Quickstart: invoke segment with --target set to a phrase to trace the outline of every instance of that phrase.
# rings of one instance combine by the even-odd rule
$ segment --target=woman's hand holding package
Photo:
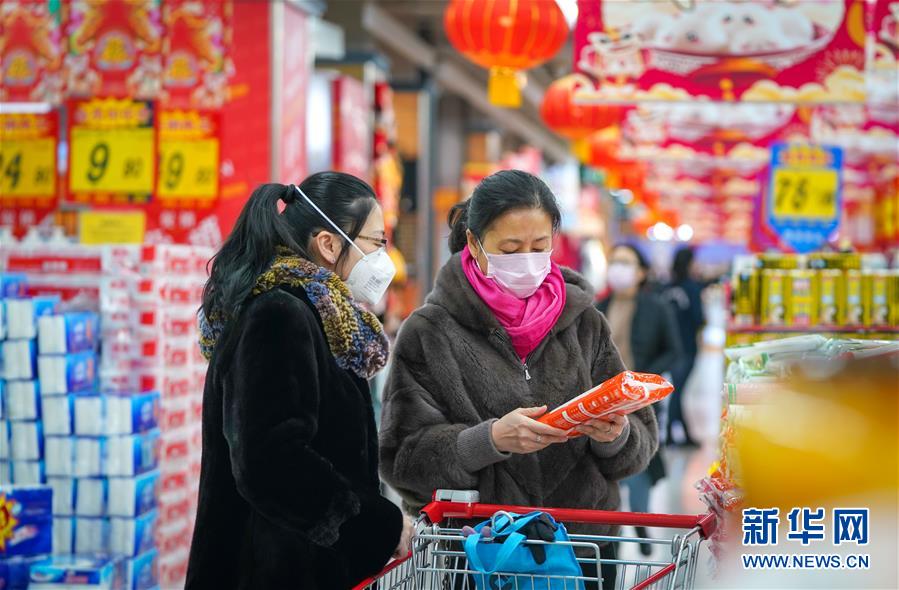
[[[568,442],[568,438],[565,431],[541,423],[534,420],[546,412],[547,406],[532,408],[519,408],[509,413],[494,423],[491,432],[493,441],[498,451],[507,453],[528,454],[542,450],[552,444]]]
[[[587,436],[597,442],[606,443],[616,440],[623,432],[628,420],[626,416],[619,414],[610,414],[602,418],[594,419],[577,426],[574,430],[582,434]]]
[[[391,558],[398,559],[402,559],[409,555],[411,548],[412,537],[414,536],[414,526],[411,521],[407,516],[403,515],[403,527],[399,542]]]

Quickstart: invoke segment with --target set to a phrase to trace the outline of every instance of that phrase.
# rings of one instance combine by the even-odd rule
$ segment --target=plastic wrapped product
[[[579,424],[614,413],[627,414],[631,413],[667,397],[673,390],[673,386],[661,376],[650,374],[625,371],[542,416],[539,421],[557,428],[569,431]],[[569,436],[581,436],[576,432],[571,432]]]

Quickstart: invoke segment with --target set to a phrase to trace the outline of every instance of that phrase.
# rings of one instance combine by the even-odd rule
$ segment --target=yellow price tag
[[[838,171],[831,169],[809,169],[779,168],[774,171],[773,180],[773,216],[783,218],[820,219],[833,219],[838,215],[837,204],[837,193],[839,185]]]
[[[53,137],[29,139],[4,139],[0,144],[0,196],[8,197],[53,197],[56,193],[56,142]]]
[[[154,133],[153,128],[109,129],[90,129],[74,127],[71,133],[71,165],[69,177],[70,190],[74,193],[150,193],[154,190],[155,164]]]
[[[215,138],[190,140],[160,140],[160,175],[157,194],[162,198],[185,197],[195,197],[215,198],[218,193],[219,141]]]
[[[84,211],[79,214],[79,227],[80,243],[87,245],[114,244],[139,244],[143,242],[146,223],[146,217],[144,211],[115,212],[103,211]]]

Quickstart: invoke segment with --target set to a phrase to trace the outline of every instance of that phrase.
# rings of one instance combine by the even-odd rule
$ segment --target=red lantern
[[[583,141],[598,131],[612,127],[621,121],[625,108],[616,105],[576,104],[574,98],[576,90],[583,85],[591,85],[590,79],[580,74],[572,74],[554,81],[547,90],[544,96],[540,111],[542,119],[549,128],[560,135],[576,142],[574,148],[576,155],[585,163],[589,158],[589,146]]]
[[[445,29],[450,43],[471,61],[490,70],[488,93],[491,102],[499,106],[518,107],[521,102],[518,71],[535,67],[555,55],[565,42],[569,30],[563,13],[554,0],[452,0],[445,11],[444,18]]]

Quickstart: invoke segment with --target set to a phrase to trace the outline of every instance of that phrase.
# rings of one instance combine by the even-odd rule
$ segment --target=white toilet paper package
[[[9,446],[9,422],[0,419],[0,460],[7,461],[10,459]]]
[[[36,380],[17,380],[6,382],[3,396],[5,404],[4,416],[10,421],[32,421],[41,419],[41,409],[39,385]]]
[[[76,517],[74,520],[74,553],[79,554],[108,554],[110,543],[110,524],[109,519],[104,518],[84,517]]]
[[[35,486],[44,484],[46,480],[45,462],[42,460],[19,460],[10,462],[10,484],[20,486]]]
[[[41,317],[38,321],[38,341],[40,354],[64,354],[95,350],[99,342],[100,334],[100,324],[99,317],[95,312],[82,311]]]
[[[38,378],[38,372],[37,349],[35,340],[7,340],[0,343],[0,356],[2,354],[3,378],[9,380],[32,380]]]
[[[53,522],[53,555],[69,555],[74,553],[74,541],[75,519],[69,515],[65,517],[54,517]]]
[[[46,396],[41,399],[44,432],[46,436],[66,436],[74,434],[74,417],[75,395],[70,394],[59,396]]]
[[[98,556],[72,556],[64,555],[54,557],[31,568],[29,590],[72,590],[71,580],[78,580],[77,590],[114,590],[116,567],[115,561],[111,558]]]
[[[41,391],[42,395],[54,395],[80,392],[96,388],[98,376],[97,372],[98,360],[96,353],[92,351],[63,355],[41,356],[38,361]]]
[[[41,422],[37,421],[25,422],[9,422],[10,458],[15,461],[37,461],[44,458],[44,437]]]
[[[139,516],[157,508],[157,498],[161,480],[159,471],[154,470],[132,478],[110,478],[109,483],[108,512],[109,516],[128,517]]]
[[[159,395],[157,391],[138,394],[128,395],[124,394],[78,395],[75,399],[75,434],[89,436],[135,434],[149,431],[159,427]]]
[[[35,339],[38,335],[37,326],[39,317],[55,314],[60,301],[59,296],[41,296],[30,298],[5,298],[6,328],[6,337],[11,340],[20,339]]]
[[[53,489],[53,513],[55,517],[68,516],[73,516],[75,513],[76,497],[76,488],[77,480],[69,478],[51,477],[47,477],[47,485]]]
[[[54,477],[76,477],[80,478],[101,477],[132,477],[157,469],[159,457],[159,430],[154,430],[149,432],[136,435],[105,437],[46,437],[45,446],[47,466],[47,474]]]
[[[109,481],[105,478],[83,478],[75,480],[75,488],[76,496],[75,513],[78,516],[95,517],[102,517],[107,516],[109,496]]]
[[[123,566],[124,590],[152,590],[158,587],[159,582],[158,569],[158,564],[159,554],[157,550],[153,549],[133,558],[127,559],[123,561]]]
[[[154,548],[157,528],[158,515],[154,510],[135,518],[110,518],[110,545],[109,549],[112,554],[133,557],[150,550]]]
[[[0,486],[12,486],[11,467],[9,461],[5,460],[0,460]]]

